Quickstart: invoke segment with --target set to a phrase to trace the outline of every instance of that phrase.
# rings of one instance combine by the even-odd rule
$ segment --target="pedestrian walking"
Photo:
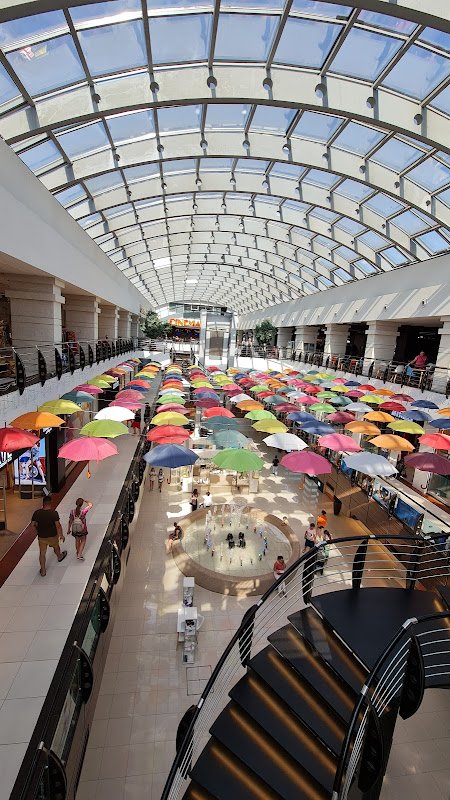
[[[43,578],[46,574],[46,556],[47,546],[52,548],[59,563],[67,557],[67,550],[60,551],[60,541],[65,542],[59,515],[57,511],[51,509],[51,498],[50,495],[43,498],[43,505],[42,509],[38,509],[33,513],[31,523],[37,531],[39,547],[40,574]]]
[[[286,569],[286,566],[283,555],[278,555],[276,560],[273,566],[273,572],[275,580],[278,580],[284,573]],[[278,593],[280,595],[286,596],[286,585],[283,580],[277,587]]]
[[[86,501],[82,498],[78,498],[74,509],[70,511],[68,526],[67,535],[71,534],[75,539],[75,543],[76,555],[78,560],[84,560],[84,556],[83,554],[85,547],[88,533],[86,520],[86,516],[93,506],[92,502]]]
[[[161,493],[164,480],[164,473],[162,468],[160,468],[157,479],[158,481],[158,487],[159,493]]]
[[[156,471],[154,467],[152,466],[149,472],[149,491],[153,491],[154,487],[154,484],[156,476]]]
[[[278,456],[275,456],[272,462],[272,474],[276,476],[278,473],[278,467],[280,462],[279,461]]]

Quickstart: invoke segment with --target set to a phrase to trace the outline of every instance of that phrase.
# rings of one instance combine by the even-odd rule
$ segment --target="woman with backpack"
[[[71,533],[75,540],[76,555],[78,560],[84,560],[83,552],[85,548],[88,531],[87,532],[86,516],[92,507],[93,505],[91,501],[86,501],[82,498],[77,498],[75,508],[70,511],[67,535]]]

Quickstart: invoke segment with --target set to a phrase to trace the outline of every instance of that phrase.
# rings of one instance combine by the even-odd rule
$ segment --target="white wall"
[[[62,280],[135,314],[139,314],[141,308],[150,308],[149,303],[66,211],[5,143],[0,140],[0,203],[1,215],[0,238],[0,252]]]

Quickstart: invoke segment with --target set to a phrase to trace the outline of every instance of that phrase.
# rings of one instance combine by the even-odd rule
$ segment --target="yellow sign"
[[[200,328],[200,320],[179,319],[175,318],[170,318],[168,321],[170,325],[180,328]]]

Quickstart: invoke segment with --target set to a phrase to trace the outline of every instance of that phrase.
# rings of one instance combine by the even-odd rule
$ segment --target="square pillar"
[[[313,353],[316,349],[316,343],[319,330],[319,326],[305,325],[295,327],[295,351],[303,353]]]
[[[292,327],[279,327],[277,333],[277,347],[283,349],[287,348],[290,344],[292,340],[292,336],[294,328]]]
[[[42,278],[26,275],[7,276],[4,278],[5,294],[10,300],[12,338],[13,346],[19,348],[30,347],[34,348],[44,344],[60,343],[62,339],[62,309],[65,299],[61,292],[65,284],[58,279]]]
[[[86,341],[90,342],[99,340],[99,323],[100,305],[97,297],[80,295],[66,295],[65,312],[66,330],[75,332],[77,341],[81,342]]]
[[[445,393],[447,384],[450,378],[450,317],[442,317],[441,322],[442,327],[439,328],[440,338],[440,342],[439,349],[436,360],[436,370],[433,377],[432,388],[433,390],[441,393]]]
[[[347,345],[349,326],[348,324],[338,324],[332,323],[326,325],[326,334],[324,348],[324,357],[338,356],[338,358],[342,358],[345,354]]]
[[[130,338],[130,334],[132,315],[127,311],[121,308],[119,313],[118,328],[118,336],[124,339]]]
[[[111,340],[117,339],[118,335],[119,307],[113,306],[102,305],[100,310],[99,325],[99,338],[102,339],[107,338]]]
[[[131,314],[130,329],[130,335],[133,339],[137,339],[144,334],[142,332],[140,322],[140,316],[136,314]]]
[[[397,342],[396,341],[399,333],[398,328],[398,323],[393,321],[376,321],[368,323],[367,335],[364,359],[366,363],[374,361],[383,362],[387,364],[391,362],[394,356]]]

